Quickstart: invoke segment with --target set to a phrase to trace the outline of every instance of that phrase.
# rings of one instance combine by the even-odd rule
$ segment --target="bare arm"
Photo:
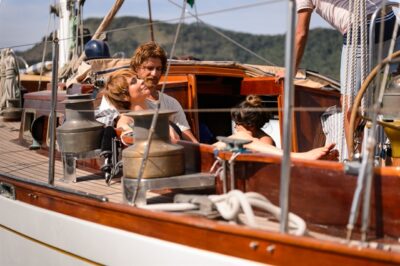
[[[240,139],[252,140],[252,142],[243,146],[250,150],[256,151],[272,155],[282,156],[284,152],[280,149],[272,145],[262,141],[258,139],[239,132],[229,137],[233,138]],[[334,148],[335,144],[329,144],[323,147],[316,148],[306,152],[302,152],[298,153],[291,152],[291,157],[293,158],[313,160],[320,159],[329,154]],[[225,144],[219,141],[219,142],[212,144],[219,149],[225,148]]]
[[[132,131],[132,128],[128,125],[134,122],[132,118],[122,114],[118,120],[116,126],[116,128],[122,128],[123,132],[125,132]]]
[[[312,13],[312,9],[305,9],[303,10],[299,10],[297,18],[298,18],[296,30],[295,47],[295,73],[296,73],[301,62],[303,56],[307,41],[309,30],[310,21]]]
[[[302,59],[306,45],[308,36],[310,21],[313,10],[311,9],[303,9],[298,12],[297,17],[297,23],[296,30],[294,54],[295,54],[295,64],[294,75],[296,75],[298,69]],[[283,78],[284,78],[285,72],[283,71],[278,71],[276,74],[276,81],[278,81]]]
[[[172,143],[175,143],[180,140],[180,138],[178,134],[176,133],[175,129],[171,126],[169,126],[169,131],[170,139]]]
[[[182,138],[185,140],[192,141],[190,142],[198,143],[198,141],[193,134],[189,128],[188,130],[186,130],[182,131]]]
[[[291,152],[291,157],[294,158],[310,160],[315,160],[323,158],[323,157],[328,155],[332,151],[335,146],[335,144],[327,144],[326,146],[318,148],[316,148],[306,152],[294,153],[296,152]],[[278,155],[283,155],[283,151],[271,145],[256,139],[252,139],[254,141],[244,146],[251,150],[257,151],[269,154]]]

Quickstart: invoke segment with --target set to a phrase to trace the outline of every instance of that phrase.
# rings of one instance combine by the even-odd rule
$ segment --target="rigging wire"
[[[281,0],[266,0],[264,1],[255,3],[251,3],[217,10],[202,13],[198,14],[189,14],[193,17],[198,19],[201,17],[234,11],[239,10],[253,8],[266,5],[273,4],[283,1]],[[261,60],[271,65],[277,65],[268,61],[268,60],[253,52],[239,43],[230,38],[220,31],[217,30],[212,26],[200,20],[202,23],[221,36],[239,47],[252,54]],[[110,30],[104,31],[105,33],[109,33],[122,31],[132,29],[144,27],[148,27],[150,23],[145,23],[141,24],[127,27],[122,27]],[[180,18],[173,18],[171,19],[162,20],[155,22],[153,20],[153,26],[158,24],[167,23],[171,23],[176,22],[180,20]],[[16,48],[27,47],[32,46],[37,44],[37,42],[33,43],[30,43],[18,45],[15,45],[7,47],[0,47],[0,49],[7,48],[12,48],[10,49]],[[60,42],[74,38],[73,36],[65,38],[60,38],[59,40]],[[85,37],[89,36],[89,34],[81,36]],[[179,4],[173,3],[175,5]]]
[[[244,46],[230,37],[225,34],[221,31],[217,29],[209,24],[208,24],[202,20],[195,14],[189,11],[187,11],[191,16],[195,18],[210,29],[225,39],[229,41],[237,46],[242,49],[256,57],[261,60],[270,65],[276,66],[277,65],[273,63],[263,57],[252,51],[248,48]],[[182,8],[183,7],[176,3],[171,0],[169,0],[167,1],[178,7]]]
[[[155,111],[149,131],[149,133],[144,150],[143,158],[142,158],[137,179],[137,186],[135,191],[133,197],[131,204],[135,205],[135,202],[137,198],[141,184],[141,180],[144,173],[145,167],[148,159],[150,148],[155,130],[161,105],[160,99],[158,99]],[[170,53],[170,57],[168,61],[166,70],[164,76],[166,79],[168,76],[172,59],[175,53],[175,48],[179,35],[181,27],[184,21],[185,13],[186,1],[184,0],[181,15],[180,20],[177,26],[175,35],[174,39]],[[163,82],[161,90],[160,89],[161,95],[164,91],[166,86],[166,82]]]
[[[52,13],[50,12],[48,21],[47,30],[45,36],[44,46],[41,63],[42,65],[42,67],[40,69],[40,77],[39,79],[37,91],[40,91],[42,80],[43,72],[44,68],[44,64],[46,52],[47,50],[48,38],[50,30],[51,20],[53,16],[54,22],[54,27],[53,32],[55,32],[55,13],[52,17]],[[49,0],[49,7],[51,4],[51,0]],[[56,4],[55,0],[54,1],[54,5]],[[53,37],[54,39],[54,34]]]

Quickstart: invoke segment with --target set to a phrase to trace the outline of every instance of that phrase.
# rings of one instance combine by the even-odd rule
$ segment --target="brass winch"
[[[142,178],[147,179],[182,175],[185,170],[184,155],[183,146],[170,143],[169,130],[169,116],[174,113],[171,111],[161,110],[159,114],[156,127],[151,142],[148,159]],[[135,140],[134,144],[122,151],[123,169],[123,174],[125,178],[138,178],[141,162],[146,148],[149,131],[155,111],[153,110],[144,110],[125,114],[134,118],[134,136]]]
[[[57,140],[61,153],[69,153],[78,154],[88,152],[100,148],[103,129],[103,124],[95,120],[94,114],[93,99],[90,98],[90,94],[80,94],[78,95],[69,95],[67,100],[66,100],[61,103],[65,103],[65,121],[61,126],[57,128]]]

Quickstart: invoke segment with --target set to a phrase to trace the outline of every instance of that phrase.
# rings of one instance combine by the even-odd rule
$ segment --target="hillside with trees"
[[[257,35],[219,29],[214,30],[203,24],[193,23],[191,24],[183,24],[176,48],[176,56],[192,56],[204,60],[222,60],[235,61],[243,63],[284,66],[284,50],[285,40],[284,35]],[[339,78],[340,52],[342,39],[339,33],[334,30],[318,28],[311,31],[301,67],[306,68],[337,79]],[[108,29],[107,38],[111,54],[122,52],[126,57],[130,57],[135,49],[139,44],[150,40],[150,33],[147,20],[135,17],[120,17],[115,19]],[[177,25],[155,21],[154,28],[154,35],[156,40],[169,52],[171,48]],[[17,53],[26,59],[29,64],[40,62],[42,58],[45,37],[41,43],[26,51]],[[102,20],[99,18],[91,18],[84,21],[85,26],[93,34]],[[216,32],[218,31],[230,38],[268,61],[264,61],[234,44]],[[51,60],[51,45],[47,45],[46,60]]]

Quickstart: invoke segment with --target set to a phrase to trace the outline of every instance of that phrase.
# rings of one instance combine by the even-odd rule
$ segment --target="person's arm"
[[[297,12],[297,20],[295,40],[294,55],[295,53],[295,64],[294,75],[296,75],[298,69],[302,59],[307,41],[309,30],[310,21],[313,10],[314,9],[310,9],[306,8],[308,9],[303,9]],[[285,74],[284,70],[280,71],[279,71],[275,74],[276,78],[276,81],[278,81],[283,78],[284,78]]]
[[[295,52],[294,50],[295,58],[295,72],[293,73],[297,73],[297,71],[302,59],[306,45],[309,31],[310,21],[313,9],[303,9],[298,12],[297,19],[296,33],[295,42]]]
[[[116,127],[116,128],[120,128],[124,131],[122,132],[127,132],[132,131],[132,128],[129,126],[132,122],[133,124],[133,118],[125,115],[121,114],[117,122]]]
[[[198,143],[198,141],[193,134],[190,129],[189,129],[182,131],[182,138],[185,140],[192,141],[190,142]]]
[[[185,140],[192,141],[190,142],[198,143],[198,141],[195,137],[191,131],[190,127],[185,114],[182,107],[178,101],[174,98],[171,96],[164,94],[163,94],[162,98],[166,101],[165,102],[164,108],[174,110],[176,113],[171,116],[171,121],[177,125],[182,132],[182,138]]]
[[[172,126],[170,124],[169,129],[169,131],[170,139],[172,143],[178,143],[176,142],[180,140],[180,138],[178,134]]]
[[[275,142],[274,141],[270,136],[266,135],[264,136],[259,138],[259,140],[263,143],[274,146],[276,146]]]

